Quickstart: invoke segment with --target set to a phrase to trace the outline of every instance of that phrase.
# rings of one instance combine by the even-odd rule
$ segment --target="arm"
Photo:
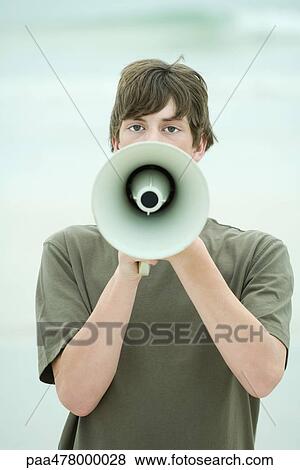
[[[86,416],[96,407],[109,386],[116,372],[123,341],[121,334],[121,325],[110,329],[112,337],[111,345],[107,340],[108,329],[97,327],[96,322],[115,322],[128,323],[130,318],[139,282],[138,280],[129,280],[119,275],[119,269],[117,268],[101,295],[94,310],[87,321],[74,337],[75,341],[87,341],[91,336],[91,328],[84,327],[87,323],[93,327],[92,331],[97,331],[95,339],[85,344],[73,344],[69,343],[52,364],[57,393],[62,404],[73,413],[79,416]]]
[[[211,257],[203,241],[198,237],[190,246],[176,255],[169,257],[168,259],[199,314],[211,337],[228,366],[244,388],[253,396],[261,398],[269,394],[281,379],[284,371],[286,348],[278,339],[271,335],[267,331],[255,316],[240,302],[228,286]],[[242,342],[233,333],[230,337],[230,341],[217,339],[218,325],[226,325],[230,331],[234,332],[240,325],[246,325],[248,329],[243,329],[243,334],[239,333],[239,337],[244,337]],[[257,332],[262,328],[263,335],[251,335],[251,331]]]

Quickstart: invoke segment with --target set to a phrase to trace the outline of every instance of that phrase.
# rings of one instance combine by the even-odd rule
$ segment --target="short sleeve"
[[[39,378],[43,383],[55,384],[51,363],[72,338],[79,331],[86,321],[90,314],[82,298],[65,248],[46,240],[43,245],[43,249],[37,282],[35,299],[36,317],[37,344],[38,348],[38,362]]]
[[[292,311],[292,297],[294,285],[294,277],[289,255],[287,248],[282,241],[273,237],[259,249],[254,257],[244,283],[240,301],[251,313],[256,316],[270,334],[274,335],[285,345],[287,350],[285,368],[287,367],[290,338],[290,323]]]

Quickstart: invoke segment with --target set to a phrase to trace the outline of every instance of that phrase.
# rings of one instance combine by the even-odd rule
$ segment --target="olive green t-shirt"
[[[197,312],[168,260],[160,260],[139,283],[131,316],[123,343],[116,373],[109,387],[96,407],[89,415],[80,417],[69,412],[57,449],[254,449],[260,400],[247,392],[232,373],[207,331],[201,319],[201,312]],[[118,265],[118,252],[102,236],[95,225],[76,225],[65,228],[48,237],[44,243],[36,294],[36,307],[39,377],[42,382],[54,384],[51,363],[89,318],[102,292]],[[262,324],[266,329],[286,346],[288,354],[290,336],[289,329],[294,278],[287,248],[281,240],[267,233],[256,230],[242,230],[209,218],[199,236],[204,242],[213,260],[229,287],[241,302]]]

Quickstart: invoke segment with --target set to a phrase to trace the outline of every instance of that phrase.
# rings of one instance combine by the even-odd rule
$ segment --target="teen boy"
[[[267,396],[281,380],[287,363],[293,274],[287,249],[283,242],[270,234],[256,230],[244,230],[209,219],[194,243],[180,253],[163,260],[152,260],[150,275],[142,279],[138,274],[137,261],[111,247],[100,234],[95,225],[79,225],[68,227],[50,236],[44,243],[36,295],[36,307],[39,335],[39,375],[42,382],[55,384],[60,402],[70,411],[59,444],[59,449],[254,449],[260,398]],[[179,63],[169,64],[157,59],[135,61],[123,68],[109,125],[112,152],[132,143],[153,140],[174,144],[198,162],[215,140],[209,119],[206,84],[201,75],[189,67]],[[138,344],[121,335],[121,326],[139,324],[152,333],[159,330],[150,327],[164,325],[168,341],[150,341]],[[110,342],[102,327],[113,322],[120,327],[111,329]],[[92,330],[99,333],[90,341]]]

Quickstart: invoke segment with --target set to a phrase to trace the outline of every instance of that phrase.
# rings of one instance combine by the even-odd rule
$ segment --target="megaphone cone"
[[[209,201],[208,187],[205,179],[199,167],[192,157],[179,148],[172,145],[155,141],[148,141],[128,145],[114,153],[97,174],[92,191],[92,210],[98,229],[108,243],[118,250],[132,257],[146,260],[155,259],[160,259],[177,254],[193,242],[203,229],[208,217]],[[149,263],[140,263],[139,272],[143,275],[149,274]]]

